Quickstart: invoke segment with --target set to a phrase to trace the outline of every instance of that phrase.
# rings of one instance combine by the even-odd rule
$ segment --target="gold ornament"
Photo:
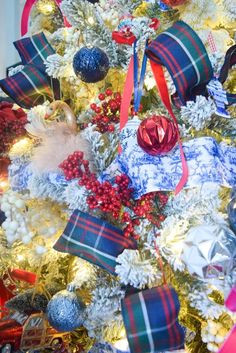
[[[76,118],[73,112],[67,103],[64,102],[59,100],[56,100],[50,104],[50,108],[51,110],[47,116],[47,118],[51,116],[59,109],[63,110],[63,111],[65,115],[65,120],[69,128],[73,134],[76,134],[77,132],[77,127]]]

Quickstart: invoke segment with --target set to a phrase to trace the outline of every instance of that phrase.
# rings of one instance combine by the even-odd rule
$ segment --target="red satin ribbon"
[[[21,36],[24,36],[28,31],[28,23],[31,10],[33,6],[38,0],[26,0],[23,10],[21,20]],[[67,19],[63,16],[64,23],[66,27],[69,27],[72,26],[68,23]],[[60,9],[60,4],[62,0],[54,0]]]
[[[128,120],[129,110],[131,100],[133,91],[134,73],[134,57],[132,56],[130,60],[130,61],[127,74],[123,92],[122,97],[120,112],[120,131],[124,128]],[[120,144],[119,143],[118,149],[118,153],[121,153],[122,149]]]
[[[236,346],[236,325],[234,325],[228,336],[218,352],[219,353],[233,353],[234,350]],[[236,312],[236,285],[231,291],[225,302],[226,307],[231,311],[234,312]]]
[[[183,188],[187,181],[188,177],[188,168],[183,149],[182,143],[179,132],[178,123],[171,106],[168,90],[164,75],[163,69],[161,65],[157,64],[150,60],[150,62],[153,74],[156,81],[157,87],[161,98],[163,103],[167,109],[174,122],[176,126],[178,137],[178,142],[180,150],[181,161],[182,165],[182,176],[179,182],[176,187],[175,191],[175,195],[177,195]]]
[[[9,274],[13,279],[22,281],[26,282],[30,284],[35,284],[37,278],[36,274],[31,272],[19,269],[14,269],[9,271]]]

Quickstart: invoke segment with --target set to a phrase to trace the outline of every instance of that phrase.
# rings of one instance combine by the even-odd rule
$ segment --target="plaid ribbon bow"
[[[183,105],[188,100],[192,100],[195,92],[203,85],[205,85],[209,82],[213,75],[212,67],[205,48],[201,40],[192,28],[182,21],[177,21],[174,25],[163,32],[153,41],[151,43],[147,49],[146,52],[150,60],[158,64],[165,66],[169,72],[174,82],[178,96]]]
[[[168,350],[175,350],[184,348],[184,339],[185,335],[184,330],[178,322],[178,315],[180,306],[177,294],[174,289],[168,286],[161,287],[156,287],[133,294],[129,295],[122,300],[122,313],[130,348],[131,353],[151,353],[162,352]]]
[[[176,93],[171,98],[177,107],[184,104],[189,100],[194,100],[196,95],[207,95],[207,91],[206,86],[213,77],[213,69],[204,45],[198,35],[192,28],[182,21],[177,21],[174,25],[163,32],[154,40],[150,44],[146,50],[147,55],[154,65],[162,65],[166,67],[170,74],[174,82],[176,89]],[[219,81],[223,84],[228,74],[228,70],[236,61],[236,46],[233,46],[227,51],[224,64],[221,70]],[[227,93],[228,103],[231,104],[236,102],[236,95],[228,94]]]
[[[55,52],[47,40],[43,32],[42,32],[33,36],[16,41],[14,44],[21,58],[24,68],[19,72],[12,76],[2,80],[0,80],[0,86],[6,94],[12,98],[19,106],[29,109],[33,106],[40,104],[47,100],[52,101],[60,98],[60,85],[58,80],[50,78],[46,73],[45,61],[49,55],[55,54]]]
[[[71,216],[69,221],[63,233],[54,246],[54,249],[61,252],[66,252],[84,259],[106,270],[115,276],[116,257],[125,249],[137,249],[137,244],[135,240],[124,237],[122,230],[121,230],[102,220],[76,209]]]

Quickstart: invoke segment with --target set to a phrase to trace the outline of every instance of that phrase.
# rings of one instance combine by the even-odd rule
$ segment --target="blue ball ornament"
[[[236,233],[236,190],[234,190],[232,194],[232,196],[231,200],[228,205],[227,209],[228,213],[228,218],[230,225],[231,229]]]
[[[83,315],[85,307],[81,300],[72,289],[68,290],[64,290],[59,292],[55,295],[52,298],[49,302],[47,306],[47,312],[46,310],[48,320],[51,326],[60,332],[67,332],[72,331],[79,327],[83,324]]]
[[[83,47],[76,53],[73,59],[73,67],[76,75],[79,76],[82,81],[88,83],[95,83],[100,81],[104,79],[108,73],[109,67],[109,60],[105,52],[100,49],[101,48],[95,47],[91,48]]]

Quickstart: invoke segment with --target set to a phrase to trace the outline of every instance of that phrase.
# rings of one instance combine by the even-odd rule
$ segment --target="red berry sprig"
[[[68,156],[69,157],[58,166],[63,170],[66,180],[70,181],[69,180],[82,177],[84,173],[90,174],[91,173],[89,167],[89,161],[83,159],[84,154],[80,151],[77,151],[72,154]]]
[[[118,92],[113,93],[112,89],[107,89],[104,93],[100,93],[98,96],[100,103],[93,103],[89,106],[94,112],[95,114],[92,119],[92,124],[96,125],[98,129],[101,133],[110,132],[114,132],[115,128],[114,124],[119,123],[120,114],[121,98],[121,94]]]
[[[109,181],[101,182],[98,180],[95,174],[91,172],[88,161],[83,159],[83,152],[77,151],[68,156],[67,160],[63,161],[59,166],[63,171],[67,181],[75,178],[79,179],[78,184],[85,187],[89,191],[89,195],[86,200],[87,203],[90,209],[98,209],[111,215],[115,220],[124,224],[125,226],[123,230],[125,237],[131,237],[138,239],[139,237],[134,228],[140,224],[140,218],[147,218],[152,223],[159,227],[161,222],[166,218],[161,214],[161,210],[166,203],[168,199],[167,195],[159,192],[155,192],[144,195],[138,200],[134,200],[132,197],[133,189],[129,187],[130,182],[129,177],[123,174],[116,176],[113,186]],[[136,215],[133,218],[130,213],[124,210],[128,208]]]

